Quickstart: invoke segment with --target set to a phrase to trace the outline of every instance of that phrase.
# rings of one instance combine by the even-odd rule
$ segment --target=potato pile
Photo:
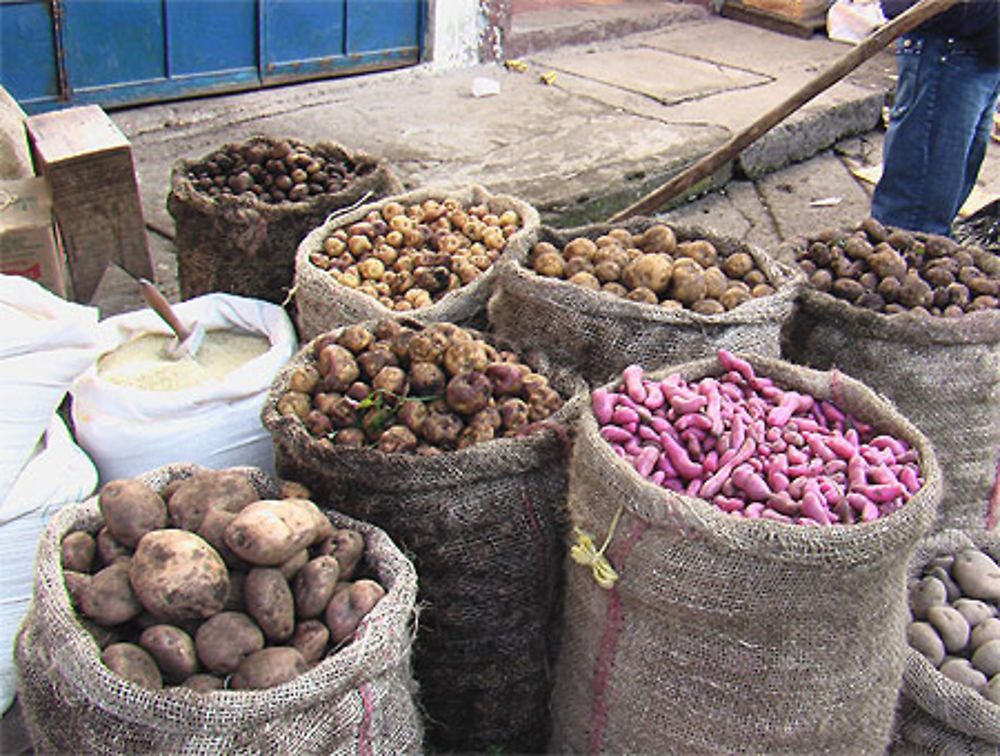
[[[170,484],[161,495],[134,477],[107,482],[99,491],[99,508],[106,524],[95,535],[84,531],[70,532],[61,543],[61,561],[68,593],[83,622],[102,648],[101,661],[122,677],[152,690],[177,685],[201,692],[226,689],[260,689],[287,682],[351,641],[362,619],[386,593],[381,584],[363,575],[364,536],[354,530],[336,529],[297,484],[285,484],[282,499],[261,499],[245,474],[234,470],[207,470]]]
[[[912,580],[909,586],[909,600],[913,621],[908,625],[907,636],[910,646],[922,654],[945,676],[977,691],[994,703],[1000,704],[1000,603],[1000,567],[989,554],[975,548],[968,548],[957,553],[944,555],[934,559],[924,568],[920,577]]]
[[[867,218],[853,232],[829,230],[807,240],[796,249],[797,263],[807,276],[812,287],[866,309],[885,314],[894,314],[908,311],[949,318],[980,310],[996,309],[1000,304],[1000,274],[980,268],[973,252],[951,239],[930,235],[915,235],[905,231],[887,229],[872,218]]]
[[[261,140],[252,140],[241,145],[227,145],[187,171],[187,176],[196,188],[212,197],[235,196],[267,203],[302,202],[316,195],[338,193],[356,177],[356,167],[347,160],[330,160],[299,141],[290,139],[271,143]]]
[[[409,311],[430,305],[449,293],[476,280],[498,259],[508,240],[524,223],[518,213],[510,208],[496,214],[485,202],[464,207],[456,198],[445,198],[440,201],[433,199],[407,205],[392,200],[367,214],[362,221],[337,229],[323,241],[323,252],[315,251],[310,256],[311,263],[328,272],[338,283],[372,296],[387,308],[398,311]]]
[[[356,324],[314,339],[311,361],[294,369],[289,378],[288,389],[278,400],[277,409],[280,415],[300,417],[310,434],[326,444],[350,448],[373,447],[385,453],[433,454],[515,434],[530,423],[544,420],[563,406],[564,399],[548,380],[525,364],[513,352],[496,349],[473,332],[451,323],[436,323],[420,330],[386,319],[371,326]]]
[[[527,260],[528,266],[539,275],[563,279],[586,288],[605,291],[633,301],[671,308],[687,308],[704,315],[721,314],[755,298],[773,294],[775,290],[750,254],[741,251],[723,257],[709,240],[702,239],[678,242],[674,230],[663,224],[655,224],[640,234],[634,234],[623,228],[614,228],[596,239],[579,236],[568,241],[561,250],[549,241],[540,241],[533,246]]]

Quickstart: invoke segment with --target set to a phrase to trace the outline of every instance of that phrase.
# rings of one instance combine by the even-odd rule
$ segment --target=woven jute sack
[[[381,529],[332,511],[327,513],[336,527],[359,530],[366,538],[365,562],[388,592],[364,620],[353,642],[288,683],[257,691],[222,691],[199,693],[180,687],[149,690],[119,677],[101,662],[99,644],[78,620],[65,587],[60,560],[60,542],[66,534],[80,530],[96,533],[103,524],[96,496],[63,509],[48,525],[38,544],[32,605],[19,629],[15,647],[20,707],[36,753],[132,753],[143,752],[209,754],[232,753],[420,753],[424,727],[415,703],[410,650],[417,581],[413,565]],[[191,464],[159,468],[138,477],[157,491],[204,468]],[[278,494],[276,484],[257,468],[231,468],[245,471],[264,498]]]
[[[911,648],[907,654],[899,712],[893,744],[893,752],[904,753],[992,754],[1000,753],[1000,706],[983,697],[979,692],[946,677],[920,653]],[[936,533],[920,542],[909,563],[909,578],[919,578],[932,560],[940,556],[954,555],[966,549],[978,549],[1000,562],[1000,536],[996,532],[947,529]]]
[[[893,402],[904,416],[916,424],[933,443],[943,474],[945,488],[935,529],[994,529],[1000,516],[1000,503],[994,501],[1000,438],[1000,311],[978,311],[955,318],[934,317],[904,313],[885,315],[862,308],[809,287],[803,289],[783,340],[783,355],[792,361],[821,369],[834,367],[858,379]],[[980,269],[1000,276],[1000,258],[970,247]]]
[[[860,420],[909,443],[919,453],[925,484],[896,512],[865,524],[817,527],[732,517],[702,499],[678,495],[646,481],[603,440],[591,409],[581,409],[570,468],[569,510],[573,524],[599,543],[610,533],[606,556],[620,578],[605,590],[587,567],[567,559],[563,636],[553,696],[554,733],[549,750],[555,753],[882,753],[889,743],[892,718],[904,668],[908,611],[904,584],[908,557],[930,525],[940,492],[940,475],[927,438],[872,391],[846,376],[809,370],[779,360],[749,357],[758,374],[772,378],[777,385],[831,401]],[[688,381],[724,372],[715,357],[653,372],[652,381],[675,372]]]
[[[318,501],[383,528],[415,561],[419,582],[419,624],[414,643],[414,670],[431,747],[461,753],[490,751],[537,752],[546,746],[550,723],[548,706],[558,639],[568,459],[568,430],[584,389],[579,377],[549,375],[550,384],[569,400],[563,408],[522,436],[502,438],[431,456],[404,453],[386,454],[374,449],[347,449],[313,439],[299,419],[281,416],[276,406],[296,368],[309,362],[315,340],[306,345],[277,376],[261,417],[272,435],[279,475],[304,483]]]
[[[492,194],[481,186],[472,185],[461,188],[428,187],[395,196],[329,217],[325,223],[308,234],[298,247],[295,259],[295,299],[299,332],[302,339],[307,340],[327,331],[361,321],[398,316],[403,316],[425,322],[450,322],[479,329],[486,327],[486,304],[495,286],[497,265],[504,259],[525,254],[533,240],[540,224],[539,214],[535,208],[525,201],[512,196]],[[311,262],[311,255],[322,250],[324,241],[332,232],[362,220],[373,211],[379,211],[390,201],[409,206],[432,200],[441,202],[449,198],[458,201],[464,209],[476,205],[486,205],[491,212],[498,215],[508,210],[516,211],[521,220],[521,227],[509,237],[499,259],[472,282],[449,292],[432,304],[403,312],[391,309],[372,296],[339,283],[329,273]]]
[[[591,386],[605,382],[631,362],[651,367],[707,357],[720,348],[779,357],[781,327],[791,315],[795,298],[805,279],[791,268],[775,260],[763,250],[697,227],[670,226],[679,242],[703,239],[714,244],[721,260],[739,251],[749,254],[776,292],[750,301],[719,315],[704,315],[687,308],[673,309],[631,301],[606,292],[591,290],[564,280],[537,275],[527,266],[528,249],[499,263],[496,290],[487,307],[491,330],[526,353],[541,351],[556,365],[580,373]],[[549,242],[561,249],[573,238],[584,237],[595,240],[617,227],[637,235],[662,221],[647,217],[635,217],[621,224],[595,224],[569,229],[540,228],[537,241]]]
[[[181,296],[185,299],[215,291],[236,294],[282,304],[287,300],[294,280],[295,251],[303,238],[333,212],[402,191],[402,185],[386,162],[360,151],[352,152],[338,144],[326,142],[306,146],[294,139],[279,140],[257,135],[240,144],[227,144],[200,160],[179,159],[172,166],[171,186],[166,205],[175,222],[175,247]],[[280,141],[285,141],[350,170],[350,178],[339,192],[312,195],[304,201],[272,203],[230,195],[213,197],[197,188],[189,176],[191,170],[197,169],[219,151],[245,150],[253,146],[272,147]]]

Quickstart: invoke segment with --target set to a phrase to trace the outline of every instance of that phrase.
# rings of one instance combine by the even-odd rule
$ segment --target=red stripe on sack
[[[595,668],[593,684],[593,694],[588,742],[590,754],[599,754],[602,750],[603,737],[607,716],[607,690],[612,666],[614,662],[619,637],[624,624],[619,591],[616,583],[608,592],[609,596],[606,613],[604,629],[599,647]],[[648,523],[638,522],[609,556],[617,572],[622,575],[627,558],[640,538],[649,527]]]

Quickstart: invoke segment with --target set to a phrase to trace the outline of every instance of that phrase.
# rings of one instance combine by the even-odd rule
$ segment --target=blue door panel
[[[412,48],[418,43],[420,30],[420,6],[412,0],[378,0],[374,2],[362,0],[347,0],[347,52],[351,54]]]
[[[35,0],[27,2],[0,2],[0,81],[10,94],[22,104],[34,101],[54,100],[59,93],[54,29],[47,2]]]
[[[197,75],[209,72],[256,70],[258,58],[257,33],[257,0],[170,0],[165,7],[170,72],[171,76]]]
[[[263,5],[262,34],[264,42],[262,53],[267,65],[279,66],[328,57],[335,57],[343,54],[343,48],[345,4],[343,0],[269,0]]]
[[[70,89],[77,90],[162,79],[166,76],[166,56],[162,4],[147,0],[63,0],[66,61]]]
[[[419,63],[426,0],[0,0],[0,81],[28,113],[87,103],[122,106],[225,91],[252,89],[290,81],[398,67]]]

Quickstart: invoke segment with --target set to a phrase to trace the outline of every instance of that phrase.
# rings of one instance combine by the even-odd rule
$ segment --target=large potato
[[[144,533],[163,528],[167,525],[167,507],[158,493],[137,479],[126,478],[109,482],[102,487],[99,494],[99,507],[108,529],[118,542],[133,550]]]
[[[216,551],[203,539],[195,534],[182,530],[169,528],[148,533],[140,539],[132,559],[130,569],[131,584],[140,602],[153,615],[167,622],[173,622],[210,617],[221,610],[229,594],[229,576],[225,563]]]
[[[308,664],[296,648],[289,646],[275,646],[262,649],[251,654],[242,660],[231,680],[231,688],[235,690],[269,688],[289,681],[308,670]]]
[[[90,573],[96,553],[96,541],[92,535],[84,531],[75,531],[66,535],[62,540],[60,546],[60,562],[63,570],[84,573]]]
[[[312,502],[302,499],[266,499],[254,502],[242,510],[226,529],[224,535],[226,544],[242,559],[259,566],[279,566],[300,551],[333,532],[330,522]]]

